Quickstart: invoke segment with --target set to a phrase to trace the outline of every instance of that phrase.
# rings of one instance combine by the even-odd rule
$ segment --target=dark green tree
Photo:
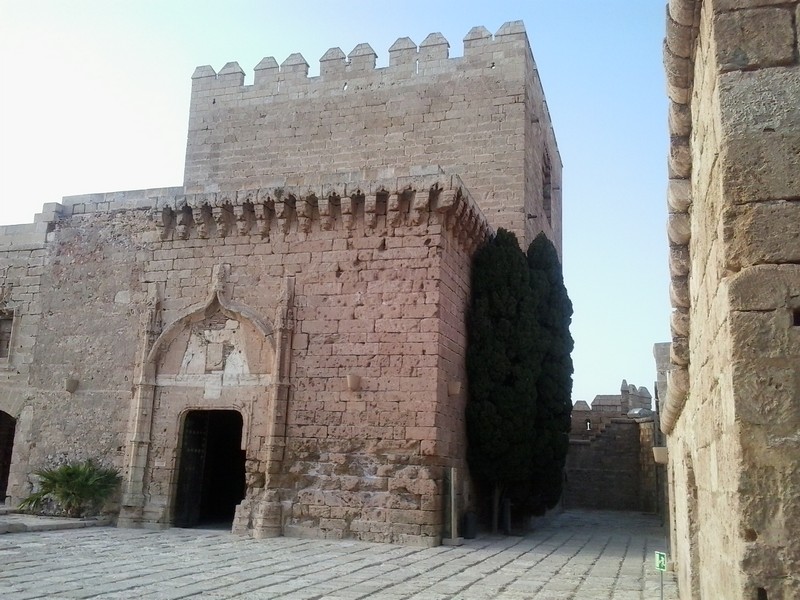
[[[531,489],[516,488],[523,496],[515,499],[517,504],[521,504],[534,514],[542,514],[557,504],[562,493],[564,469],[568,447],[568,438],[571,425],[573,368],[571,356],[573,340],[569,330],[573,309],[563,279],[562,267],[554,244],[541,232],[533,241],[527,251],[530,284],[535,304],[535,309],[545,350],[536,384],[537,410],[534,423],[534,456],[528,481]]]
[[[535,301],[527,261],[513,233],[500,229],[494,237],[475,253],[472,268],[471,301],[468,319],[468,345],[466,362],[469,384],[469,397],[466,409],[468,444],[467,456],[472,476],[483,490],[492,490],[492,530],[497,531],[498,511],[501,494],[514,495],[514,490],[526,487],[535,458],[534,436],[536,419],[537,393],[536,387],[545,350],[535,312]]]

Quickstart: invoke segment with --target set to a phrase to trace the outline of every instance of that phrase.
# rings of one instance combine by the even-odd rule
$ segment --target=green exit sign
[[[667,557],[666,553],[655,551],[655,569],[662,572],[667,570]]]

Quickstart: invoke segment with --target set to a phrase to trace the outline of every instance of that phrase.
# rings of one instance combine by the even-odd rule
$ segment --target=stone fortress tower
[[[255,66],[254,85],[244,86],[244,73],[237,63],[228,63],[217,73],[209,66],[196,68],[193,80],[184,184],[184,194],[223,193],[287,185],[312,186],[329,182],[331,174],[343,182],[429,174],[457,174],[464,181],[492,227],[513,230],[526,245],[541,231],[545,231],[561,252],[561,163],[540,81],[521,21],[503,25],[494,37],[483,27],[475,27],[465,36],[463,58],[449,58],[449,42],[439,33],[430,34],[418,47],[408,38],[399,38],[389,49],[389,67],[376,69],[376,52],[367,44],[358,44],[347,56],[338,48],[331,48],[320,60],[320,76],[308,78],[309,66],[301,54],[292,54],[280,65],[270,56]]]
[[[174,188],[93,194],[46,205],[34,224],[0,228],[0,314],[5,352],[0,354],[0,409],[5,433],[3,492],[14,504],[31,491],[36,468],[88,457],[121,467],[125,480],[119,522],[128,526],[162,527],[228,520],[235,531],[255,536],[300,535],[437,545],[442,537],[445,472],[454,466],[460,472],[459,505],[468,506],[471,492],[465,461],[465,323],[471,255],[495,228],[508,227],[526,244],[542,230],[561,248],[561,164],[539,78],[522,22],[510,22],[493,34],[478,26],[466,34],[463,57],[449,58],[448,41],[433,33],[418,46],[402,37],[389,49],[389,67],[376,69],[376,53],[361,43],[347,57],[336,47],[322,56],[319,77],[308,77],[308,63],[296,53],[279,65],[270,57],[257,64],[252,86],[237,63],[197,69],[193,77],[184,185]]]

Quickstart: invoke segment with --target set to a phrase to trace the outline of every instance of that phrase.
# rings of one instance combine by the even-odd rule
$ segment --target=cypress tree
[[[527,261],[513,233],[500,229],[495,236],[476,252],[472,268],[471,303],[468,319],[469,336],[466,361],[469,384],[469,397],[466,409],[468,444],[467,456],[472,476],[483,488],[492,490],[492,528],[497,531],[498,506],[501,494],[515,495],[515,489],[526,487],[535,458],[535,427],[537,412],[537,386],[544,354],[543,340],[535,313],[536,309]]]
[[[553,243],[541,232],[529,246],[527,253],[529,280],[535,304],[535,311],[545,348],[540,370],[536,382],[537,406],[533,436],[535,448],[529,480],[529,489],[517,489],[524,496],[515,500],[526,505],[533,514],[542,514],[557,504],[562,493],[564,469],[568,447],[568,437],[571,425],[572,400],[571,402],[573,368],[571,354],[574,344],[569,329],[573,309],[563,279],[563,270]]]

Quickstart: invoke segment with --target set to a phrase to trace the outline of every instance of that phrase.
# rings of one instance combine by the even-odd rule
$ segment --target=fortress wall
[[[45,245],[49,224],[37,215],[37,222],[32,224],[7,226],[0,227],[0,318],[12,320],[12,328],[6,356],[0,357],[0,409],[16,420],[15,444],[11,455],[22,458],[21,462],[13,464],[8,475],[8,493],[24,484],[27,479],[27,471],[25,463],[31,440],[31,408],[26,408],[37,333],[43,314],[41,288],[47,251]]]
[[[563,503],[566,508],[639,511],[646,510],[641,500],[640,427],[635,420],[616,416],[595,419],[595,427],[601,423],[602,433],[596,434],[590,439],[571,439],[566,464],[566,480]]]
[[[4,318],[13,318],[13,327],[7,356],[0,359],[0,409],[16,418],[20,403],[11,390],[27,383],[33,359],[36,333],[42,312],[40,294],[45,252],[43,243],[32,243],[20,244],[16,243],[12,245],[0,245],[0,313]],[[0,234],[0,244],[9,238]]]
[[[205,279],[220,260],[230,265],[230,294],[238,301],[268,316],[276,311],[280,280],[289,275],[295,278],[295,303],[285,453],[281,468],[270,476],[270,487],[280,491],[282,501],[290,503],[291,511],[282,517],[285,534],[435,544],[441,528],[442,466],[464,466],[463,395],[454,398],[447,395],[448,377],[463,378],[464,324],[457,312],[463,309],[471,253],[485,234],[486,223],[465,191],[450,190],[449,177],[434,176],[417,185],[413,197],[393,194],[411,184],[364,182],[349,187],[365,191],[348,206],[343,184],[329,186],[343,195],[336,204],[325,205],[322,191],[316,197],[291,194],[309,187],[281,188],[285,205],[275,197],[269,236],[254,237],[260,223],[251,222],[248,236],[231,228],[223,244],[208,252],[207,242],[197,239],[204,195],[188,200],[194,212],[183,241],[172,236],[154,255],[154,269],[145,279],[156,282],[165,276],[165,321],[169,321],[208,294]],[[197,284],[190,279],[171,284],[170,271],[197,275]],[[347,389],[347,375],[361,376],[360,389]],[[439,179],[444,190],[435,199],[426,192]],[[259,190],[255,198],[274,196],[277,189]],[[259,461],[259,447],[248,450],[248,458]],[[179,207],[182,199],[158,204]],[[393,192],[386,195],[372,195],[381,188]]]
[[[529,141],[525,146],[525,163],[524,174],[526,203],[523,218],[524,243],[528,244],[542,231],[555,242],[559,257],[563,259],[561,246],[562,234],[562,162],[555,141],[552,125],[549,118],[549,112],[533,55],[528,53],[526,60],[526,99],[524,125],[525,139]]]
[[[33,225],[0,228],[0,273],[6,305],[15,310],[15,350],[0,378],[0,403],[18,418],[9,490],[15,502],[31,491],[32,470],[88,456],[122,467],[125,479],[119,523],[163,527],[173,522],[184,418],[189,410],[236,410],[242,415],[247,493],[236,511],[233,530],[259,537],[286,534],[435,545],[441,534],[444,468],[460,467],[464,505],[469,503],[463,416],[466,388],[464,365],[470,258],[495,227],[508,227],[526,242],[544,230],[561,249],[560,161],[540,83],[522,22],[509,22],[493,36],[483,27],[472,28],[464,40],[464,57],[451,58],[442,34],[431,34],[419,46],[402,37],[390,49],[389,67],[375,69],[375,52],[361,43],[347,56],[333,48],[321,60],[319,77],[308,77],[308,65],[299,53],[279,64],[269,57],[256,66],[253,85],[244,86],[244,72],[233,62],[219,71],[200,66],[193,77],[184,187],[79,195],[45,206]]]
[[[187,194],[271,186],[276,176],[291,185],[293,176],[307,179],[315,173],[367,173],[366,178],[411,174],[410,167],[417,165],[439,166],[447,173],[459,173],[493,226],[512,229],[527,243],[545,227],[560,251],[560,200],[554,203],[553,226],[544,219],[528,219],[527,214],[537,214],[542,193],[540,157],[546,146],[555,177],[560,177],[560,160],[524,28],[519,21],[505,24],[494,37],[483,27],[475,27],[464,39],[464,57],[449,58],[449,43],[439,34],[432,34],[417,47],[409,38],[400,38],[390,49],[389,67],[375,69],[375,53],[368,44],[359,44],[347,58],[337,47],[322,56],[319,77],[307,77],[308,65],[301,55],[293,54],[279,66],[270,56],[256,66],[253,85],[243,85],[244,73],[237,63],[228,63],[218,74],[210,67],[199,67],[194,75],[184,183]],[[538,136],[526,136],[531,119],[536,121]],[[560,190],[560,179],[552,185]]]
[[[10,302],[19,316],[18,343],[30,345],[29,354],[20,354],[18,345],[10,358],[10,370],[17,378],[0,385],[0,393],[20,410],[20,424],[14,448],[9,490],[12,506],[32,491],[30,473],[36,469],[78,459],[92,458],[122,468],[134,365],[144,293],[140,279],[140,262],[148,257],[140,239],[142,231],[153,229],[143,214],[118,213],[77,217],[49,222],[48,242],[24,257],[28,271],[37,273],[32,302],[26,302],[16,291],[24,292],[24,287],[14,287]],[[79,387],[72,393],[65,389],[65,379],[76,378]],[[3,252],[0,264],[14,268],[14,259]]]
[[[800,541],[792,532],[800,521],[800,475],[797,458],[800,454],[800,366],[800,198],[800,22],[800,2],[795,1],[779,6],[750,5],[738,11],[723,1],[713,5],[717,12],[714,29],[721,133],[720,176],[725,208],[722,217],[722,235],[725,245],[723,272],[728,276],[722,287],[729,313],[732,359],[729,394],[739,437],[743,467],[734,481],[740,496],[737,532],[743,547],[739,566],[744,572],[744,597],[765,589],[770,598],[800,596]],[[727,487],[726,478],[720,477],[720,487]],[[710,460],[711,473],[719,457]]]
[[[676,554],[688,558],[678,573],[682,589],[693,590],[692,594],[702,594],[702,573],[706,570],[736,573],[741,547],[735,519],[718,519],[719,514],[735,515],[739,511],[735,480],[742,463],[732,407],[729,401],[731,369],[730,325],[722,281],[725,275],[723,268],[724,241],[718,226],[722,221],[725,202],[720,187],[720,165],[714,159],[721,142],[717,83],[715,69],[706,67],[714,62],[713,21],[710,6],[706,6],[702,17],[694,76],[697,99],[694,103],[690,143],[693,149],[691,179],[692,218],[694,231],[689,248],[691,259],[691,274],[688,281],[688,304],[692,326],[689,345],[691,393],[684,407],[675,437],[681,439],[669,447],[672,460],[682,463],[677,467],[682,483],[674,489],[677,516]],[[711,595],[732,598],[742,582],[735,576],[712,583],[718,588]],[[719,455],[725,456],[726,469],[717,469]],[[716,522],[713,527],[702,524]]]
[[[284,534],[436,545],[441,531],[443,466],[464,467],[463,403],[465,391],[449,397],[446,383],[453,378],[465,382],[463,359],[466,332],[463,319],[471,254],[490,231],[485,219],[458,177],[437,176],[344,183],[332,176],[324,186],[307,185],[213,194],[126,198],[148,208],[110,208],[57,216],[41,252],[41,313],[36,334],[35,359],[29,380],[20,384],[25,406],[15,452],[10,491],[14,503],[31,491],[30,471],[67,460],[94,458],[129,469],[128,442],[136,437],[131,418],[153,313],[160,332],[206,301],[219,284],[226,298],[278,326],[285,278],[293,278],[291,349],[287,359],[290,389],[285,412],[274,417],[284,432],[281,458],[265,458],[272,424],[266,394],[239,388],[214,390],[184,369],[194,358],[180,349],[181,338],[166,347],[165,361],[152,381],[174,380],[177,387],[156,389],[141,518],[146,524],[163,526],[171,521],[182,415],[187,408],[235,407],[243,412],[249,473],[262,473],[288,510],[279,517]],[[247,373],[279,381],[269,365],[251,364]],[[347,389],[347,375],[361,375],[360,389]],[[80,381],[73,394],[63,388],[67,377]],[[100,205],[103,197],[67,205]],[[227,314],[229,328],[247,325]],[[13,260],[2,265],[16,276]],[[21,275],[14,290],[25,291]]]
[[[471,256],[466,248],[455,237],[444,237],[438,277],[440,281],[438,306],[439,382],[440,411],[437,415],[438,437],[437,443],[440,447],[436,453],[447,458],[445,465],[457,467],[462,510],[466,510],[471,507],[471,487],[468,466],[466,460],[466,434],[465,411],[467,399],[467,376],[465,362],[468,337],[467,330],[467,317],[470,301],[470,278]]]
[[[675,507],[675,552],[682,597],[779,598],[797,596],[800,548],[790,533],[800,518],[797,500],[800,490],[797,471],[800,383],[796,375],[800,348],[798,310],[800,294],[800,204],[800,63],[798,59],[798,2],[707,0],[703,2],[671,2],[666,61],[671,86],[670,231],[673,306],[677,309],[673,322],[672,367],[662,428],[669,434],[670,472]]]

